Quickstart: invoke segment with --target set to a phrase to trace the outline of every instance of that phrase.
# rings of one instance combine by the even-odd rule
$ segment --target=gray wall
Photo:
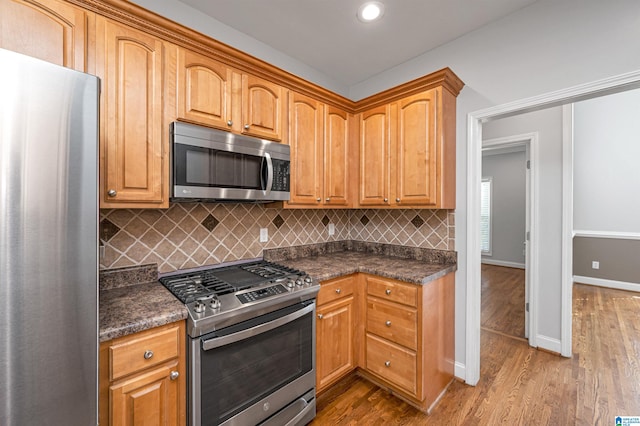
[[[491,255],[482,257],[483,262],[499,264],[503,262],[503,266],[524,267],[525,257],[523,252],[526,227],[526,215],[525,211],[526,197],[526,152],[522,150],[518,152],[498,153],[484,152],[482,162],[482,177],[492,177],[492,191]]]
[[[574,111],[574,230],[581,236],[574,238],[574,275],[586,277],[640,284],[640,119],[640,89],[575,103]],[[592,269],[592,261],[600,261],[600,270]],[[615,238],[598,238],[604,236],[624,236],[635,240]],[[588,237],[595,234],[600,237]]]
[[[538,132],[538,157],[537,162],[539,193],[537,205],[539,242],[538,259],[539,300],[538,309],[538,335],[551,339],[560,339],[561,300],[561,281],[562,177],[562,107],[557,107],[489,122],[483,125],[483,139],[490,139],[527,133]]]
[[[574,258],[573,271],[574,275],[637,284],[640,292],[640,240],[634,240],[599,238],[588,238],[576,237],[573,242]],[[592,261],[600,261],[600,270],[592,269]]]

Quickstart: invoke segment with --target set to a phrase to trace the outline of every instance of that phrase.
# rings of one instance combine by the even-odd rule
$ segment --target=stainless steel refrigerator
[[[97,165],[99,80],[95,77],[0,49],[0,426],[44,425],[97,425],[98,293],[98,194]]]

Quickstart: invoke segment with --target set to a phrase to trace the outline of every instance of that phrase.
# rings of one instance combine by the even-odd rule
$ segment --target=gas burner
[[[229,325],[249,318],[259,312],[263,313],[295,301],[314,299],[319,289],[319,284],[301,271],[266,261],[251,261],[249,262],[169,275],[160,278],[160,282],[176,297],[186,305],[189,311],[189,334],[193,337],[213,330],[222,325]]]

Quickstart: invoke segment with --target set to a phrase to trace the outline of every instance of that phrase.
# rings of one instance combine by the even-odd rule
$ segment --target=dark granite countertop
[[[129,268],[124,268],[120,270],[111,270],[101,273],[101,281],[99,297],[99,337],[100,343],[106,341],[170,323],[187,319],[187,310],[184,304],[177,299],[157,281],[157,265],[146,265],[141,267]],[[138,280],[147,280],[142,283]]]
[[[457,269],[457,254],[452,251],[419,248],[386,244],[364,242],[347,240],[343,241],[265,250],[264,255],[265,259],[304,271],[314,278],[323,281],[357,272],[367,273],[417,284],[426,284],[447,274]]]
[[[280,264],[302,270],[312,277],[322,281],[357,272],[363,272],[389,278],[417,284],[426,284],[456,270],[456,263],[442,264],[428,263],[423,260],[416,260],[377,254],[347,251],[286,260],[278,260]]]

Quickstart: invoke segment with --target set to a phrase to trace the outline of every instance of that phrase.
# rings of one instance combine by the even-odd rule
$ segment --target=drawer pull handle
[[[323,319],[323,314],[318,314],[317,317],[318,315],[318,319],[321,319],[319,320]]]
[[[385,323],[386,326],[389,327],[391,326],[391,321],[389,320],[388,319]]]
[[[391,363],[390,361],[385,361],[385,367],[390,367]]]
[[[179,376],[179,372],[177,371],[171,371],[170,376],[170,380],[176,380]]]
[[[391,290],[390,289],[386,289],[385,291],[386,295],[390,295],[391,294]]]
[[[336,294],[340,294],[341,293],[341,289],[339,288],[335,290]]]
[[[147,360],[152,358],[154,354],[153,352],[154,351],[148,350],[144,352],[144,359],[148,359]]]

